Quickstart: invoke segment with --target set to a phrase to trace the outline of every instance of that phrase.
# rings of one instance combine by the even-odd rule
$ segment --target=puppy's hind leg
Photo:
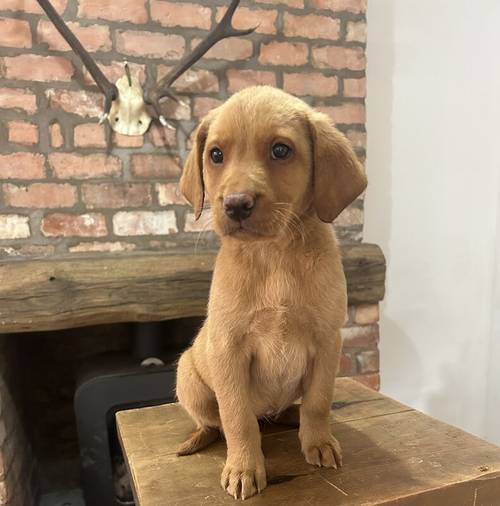
[[[217,402],[214,393],[203,381],[196,369],[193,362],[192,355],[192,349],[189,349],[182,354],[178,364],[176,393],[181,404],[186,410],[196,423],[197,428],[177,450],[179,456],[189,455],[195,453],[220,438],[220,421]]]

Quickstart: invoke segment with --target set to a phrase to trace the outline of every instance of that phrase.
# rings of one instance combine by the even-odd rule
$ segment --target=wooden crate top
[[[441,506],[500,506],[500,448],[451,426],[447,425],[369,389],[350,379],[338,379],[333,414],[333,431],[343,447],[344,466],[339,470],[319,469],[307,464],[301,454],[296,430],[277,426],[264,429],[262,440],[269,485],[261,495],[248,499],[244,504],[274,506],[315,506],[319,505],[352,506],[356,505]],[[224,492],[219,485],[220,475],[225,458],[225,443],[219,442],[197,454],[187,457],[176,457],[175,450],[194,426],[179,404],[172,404],[117,412],[117,423],[122,446],[132,478],[137,506],[161,506],[236,505],[235,500]]]

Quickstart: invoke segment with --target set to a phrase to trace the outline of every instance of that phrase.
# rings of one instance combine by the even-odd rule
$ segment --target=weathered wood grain
[[[349,299],[349,304],[371,303],[380,301],[384,298],[385,292],[385,283],[386,265],[385,258],[381,249],[376,245],[359,243],[342,248],[343,263],[344,271],[346,276]]]
[[[498,506],[500,502],[500,449],[465,432],[440,422],[370,390],[350,379],[338,379],[332,427],[343,447],[344,465],[339,471],[319,469],[307,464],[301,454],[296,430],[288,428],[265,430],[262,438],[269,485],[261,495],[248,500],[248,504],[282,506],[328,505],[343,506],[376,505],[397,506]],[[220,442],[191,457],[177,457],[174,450],[192,428],[192,423],[178,404],[118,412],[117,423],[122,446],[132,477],[137,506],[234,505],[235,501],[219,488],[219,478],[225,457],[225,444]]]
[[[90,258],[63,258],[46,260],[10,261],[0,263],[0,333],[40,330],[51,330],[97,324],[127,321],[151,321],[204,315],[216,251],[186,251],[158,254],[129,254],[125,256]],[[342,249],[350,303],[368,303],[381,301],[384,294],[385,262],[383,254],[377,246],[368,244],[347,246]]]

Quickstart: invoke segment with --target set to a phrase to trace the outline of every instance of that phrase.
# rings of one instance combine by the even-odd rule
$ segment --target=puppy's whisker
[[[211,215],[200,231],[198,233],[196,237],[195,245],[194,249],[194,253],[196,256],[198,249],[198,245],[201,238],[203,234],[208,232],[210,228],[211,229],[212,229],[213,221],[213,216]]]
[[[302,221],[298,215],[291,208],[291,204],[283,202],[272,203],[275,209],[273,211],[281,217],[279,224],[290,234],[290,240],[294,240],[298,236],[304,246],[305,244],[305,233]]]
[[[274,209],[272,215],[273,213],[274,220],[273,225],[276,223],[279,227],[279,228],[283,230],[286,236],[290,235],[290,239],[293,239],[293,235],[289,225],[287,217],[283,210],[279,209]]]
[[[287,214],[283,213],[283,219],[282,221],[285,228],[288,233],[289,238],[290,242],[293,242],[296,238],[297,232],[296,228],[293,223],[289,220],[289,216]]]
[[[292,208],[291,204],[285,203],[278,203],[280,205],[284,205],[288,214],[290,215],[290,221],[296,228],[302,239],[303,244],[305,244],[305,230],[304,226],[303,221],[300,217]]]

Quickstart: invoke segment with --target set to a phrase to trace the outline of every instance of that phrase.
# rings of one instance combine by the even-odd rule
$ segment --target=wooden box
[[[447,425],[369,389],[351,379],[338,379],[336,387],[332,427],[343,448],[344,465],[340,470],[322,469],[307,464],[302,456],[296,429],[278,426],[265,427],[262,442],[269,486],[259,495],[246,500],[248,504],[278,506],[354,505],[443,506],[500,506],[500,448],[451,426]],[[225,443],[221,441],[194,455],[187,457],[176,457],[176,448],[194,426],[179,404],[172,404],[119,412],[117,418],[120,439],[132,480],[136,504],[140,506],[164,506],[233,505],[237,502],[220,488],[219,482],[226,452]]]

